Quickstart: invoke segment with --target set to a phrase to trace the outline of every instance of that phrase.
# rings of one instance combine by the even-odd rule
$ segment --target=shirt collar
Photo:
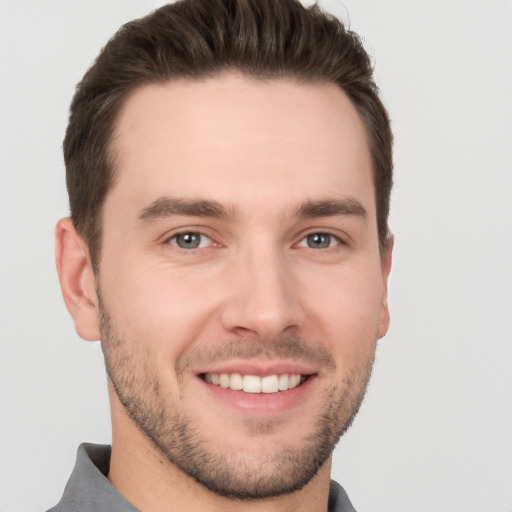
[[[47,512],[69,512],[73,511],[88,512],[105,512],[106,510],[114,512],[141,512],[130,503],[112,486],[107,477],[109,471],[111,450],[110,446],[85,443],[80,445],[78,449],[75,467],[66,486],[62,499],[56,507]]]

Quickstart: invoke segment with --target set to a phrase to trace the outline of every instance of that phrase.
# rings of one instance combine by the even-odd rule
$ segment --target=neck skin
[[[113,432],[111,461],[108,479],[120,494],[139,510],[146,512],[168,512],[172,510],[180,510],[188,512],[204,511],[242,512],[249,510],[253,512],[288,512],[327,511],[330,480],[331,458],[322,466],[314,478],[301,490],[292,494],[260,501],[248,501],[234,500],[216,495],[185,474],[169,461],[165,457],[140,431],[128,416],[109,382],[109,392],[111,407]]]

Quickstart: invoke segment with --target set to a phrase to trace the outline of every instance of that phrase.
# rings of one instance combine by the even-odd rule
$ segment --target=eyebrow
[[[367,214],[366,210],[360,202],[354,198],[350,197],[340,199],[330,199],[314,201],[307,201],[299,205],[295,212],[296,216],[304,218],[322,217],[343,215],[361,217],[366,220]]]
[[[227,208],[215,201],[209,200],[192,200],[177,198],[165,197],[161,197],[142,210],[138,216],[138,220],[144,223],[149,223],[172,216],[177,215],[231,219],[235,218],[236,210],[233,208]]]
[[[152,202],[149,206],[143,209],[138,216],[138,220],[145,224],[154,222],[158,220],[177,215],[215,218],[231,220],[235,219],[237,211],[235,207],[227,208],[217,201],[202,199],[197,200],[167,197],[161,197]],[[366,220],[367,213],[362,204],[357,200],[351,197],[340,199],[328,199],[312,201],[306,201],[298,205],[294,211],[295,217],[304,218],[322,217],[344,215],[361,217]]]

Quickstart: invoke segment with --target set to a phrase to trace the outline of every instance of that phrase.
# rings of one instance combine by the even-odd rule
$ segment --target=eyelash
[[[314,231],[309,233],[302,237],[298,245],[300,247],[305,247],[305,245],[302,245],[303,243],[308,244],[310,237],[329,237],[329,244],[327,247],[318,247],[314,248],[308,245],[307,246],[308,248],[316,250],[328,250],[341,245],[346,245],[344,241],[338,236],[331,233],[327,231]],[[333,240],[336,243],[333,245],[329,245]]]
[[[207,235],[198,231],[182,231],[184,232],[177,233],[166,239],[165,243],[172,245],[184,251],[191,252],[195,250],[201,249],[205,249],[209,247],[213,241],[212,238]],[[180,237],[188,237],[186,236],[196,237],[200,237],[199,245],[196,247],[191,247],[185,248],[178,245],[177,239]],[[207,245],[202,247],[201,246],[205,238],[207,241]]]
[[[165,243],[173,246],[180,250],[187,252],[193,252],[197,250],[207,249],[213,245],[216,245],[211,237],[199,231],[190,230],[176,233],[166,239]],[[324,251],[331,250],[341,245],[346,245],[346,242],[342,238],[327,231],[312,231],[312,232],[305,234],[295,246]],[[188,237],[199,237],[199,242],[197,247],[184,247],[180,246],[178,241],[179,237]],[[328,246],[324,247],[311,247],[309,244],[309,237],[328,237]],[[331,245],[334,240],[335,244]],[[206,246],[204,244],[206,240]]]

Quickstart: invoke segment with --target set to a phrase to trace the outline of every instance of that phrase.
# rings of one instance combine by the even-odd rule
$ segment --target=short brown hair
[[[182,78],[195,79],[216,75],[226,70],[236,70],[256,78],[273,78],[288,77],[301,82],[336,83],[350,98],[366,127],[373,164],[379,243],[382,251],[389,233],[387,223],[392,182],[392,136],[388,115],[378,95],[370,59],[356,34],[346,29],[342,23],[316,6],[306,8],[296,0],[181,0],[162,7],[145,17],[125,24],[106,45],[79,84],[71,105],[69,122],[63,145],[71,216],[76,228],[88,244],[92,263],[96,270],[101,246],[102,207],[106,196],[114,181],[115,161],[111,144],[117,116],[128,94],[141,85]]]

